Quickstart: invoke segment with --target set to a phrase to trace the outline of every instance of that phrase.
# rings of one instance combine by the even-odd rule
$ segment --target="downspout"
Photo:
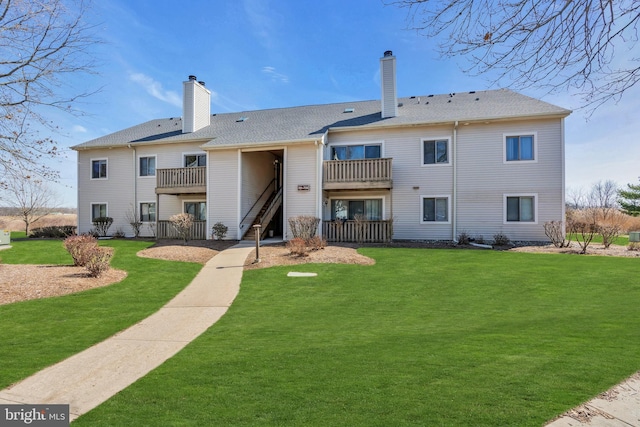
[[[134,175],[133,180],[134,184],[133,205],[134,220],[137,221],[139,217],[138,218],[137,205],[137,187],[136,164],[136,151],[135,147],[132,147],[131,144],[127,144],[128,148],[132,149],[133,174]]]
[[[322,238],[323,222],[323,207],[322,203],[323,197],[322,178],[323,180],[322,173],[323,150],[324,142],[321,140],[315,140],[316,152],[316,166],[315,164],[316,172],[316,184],[317,188],[316,207],[316,213],[318,218],[320,219],[319,228],[317,231]]]
[[[457,119],[454,123],[453,133],[452,150],[453,171],[453,175],[452,216],[452,241],[457,243],[457,134],[458,122]]]

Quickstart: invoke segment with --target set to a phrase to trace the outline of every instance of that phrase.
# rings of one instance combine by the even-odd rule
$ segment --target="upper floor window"
[[[333,199],[331,202],[331,219],[334,220],[338,219],[343,220],[354,220],[357,215],[362,215],[365,220],[382,220],[382,199],[361,199],[357,200],[339,199]]]
[[[149,156],[147,157],[140,157],[139,162],[139,176],[143,177],[144,176],[156,176],[155,168],[156,169],[156,156]]]
[[[527,135],[505,135],[505,145],[506,161],[535,161],[535,135],[531,134]]]
[[[535,195],[523,195],[521,196],[505,196],[505,210],[506,222],[536,222],[535,213]]]
[[[449,222],[449,198],[446,196],[436,196],[434,197],[422,196],[422,222]]]
[[[107,179],[107,159],[98,159],[91,161],[91,175],[92,179]]]
[[[423,151],[423,165],[438,164],[448,164],[449,162],[448,150],[449,141],[445,139],[441,140],[423,140],[422,153]]]
[[[185,167],[191,167],[206,166],[206,154],[187,154],[184,156],[185,162]]]
[[[331,160],[351,160],[371,158],[381,158],[381,144],[372,144],[370,145],[357,145],[335,146],[331,146]]]

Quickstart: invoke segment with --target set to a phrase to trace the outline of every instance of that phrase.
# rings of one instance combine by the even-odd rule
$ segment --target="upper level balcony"
[[[369,159],[345,160],[330,160],[324,161],[323,168],[323,190],[353,190],[376,189],[392,189],[392,158],[367,158]]]
[[[206,166],[190,167],[178,168],[156,169],[156,194],[189,194],[206,193]]]

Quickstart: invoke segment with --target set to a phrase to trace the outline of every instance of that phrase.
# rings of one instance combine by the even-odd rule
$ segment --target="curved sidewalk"
[[[170,358],[221,318],[238,294],[245,260],[255,246],[254,242],[241,242],[236,245],[219,253],[205,265],[190,284],[157,312],[140,322],[100,343],[43,370],[5,389],[0,392],[0,404],[69,404],[71,421],[91,410],[151,371]]]

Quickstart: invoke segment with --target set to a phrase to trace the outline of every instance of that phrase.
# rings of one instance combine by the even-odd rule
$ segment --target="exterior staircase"
[[[260,210],[243,235],[243,240],[255,240],[255,232],[254,225],[261,225],[261,240],[268,233],[268,226],[280,207],[282,206],[283,198],[283,194],[282,187],[269,196]]]

